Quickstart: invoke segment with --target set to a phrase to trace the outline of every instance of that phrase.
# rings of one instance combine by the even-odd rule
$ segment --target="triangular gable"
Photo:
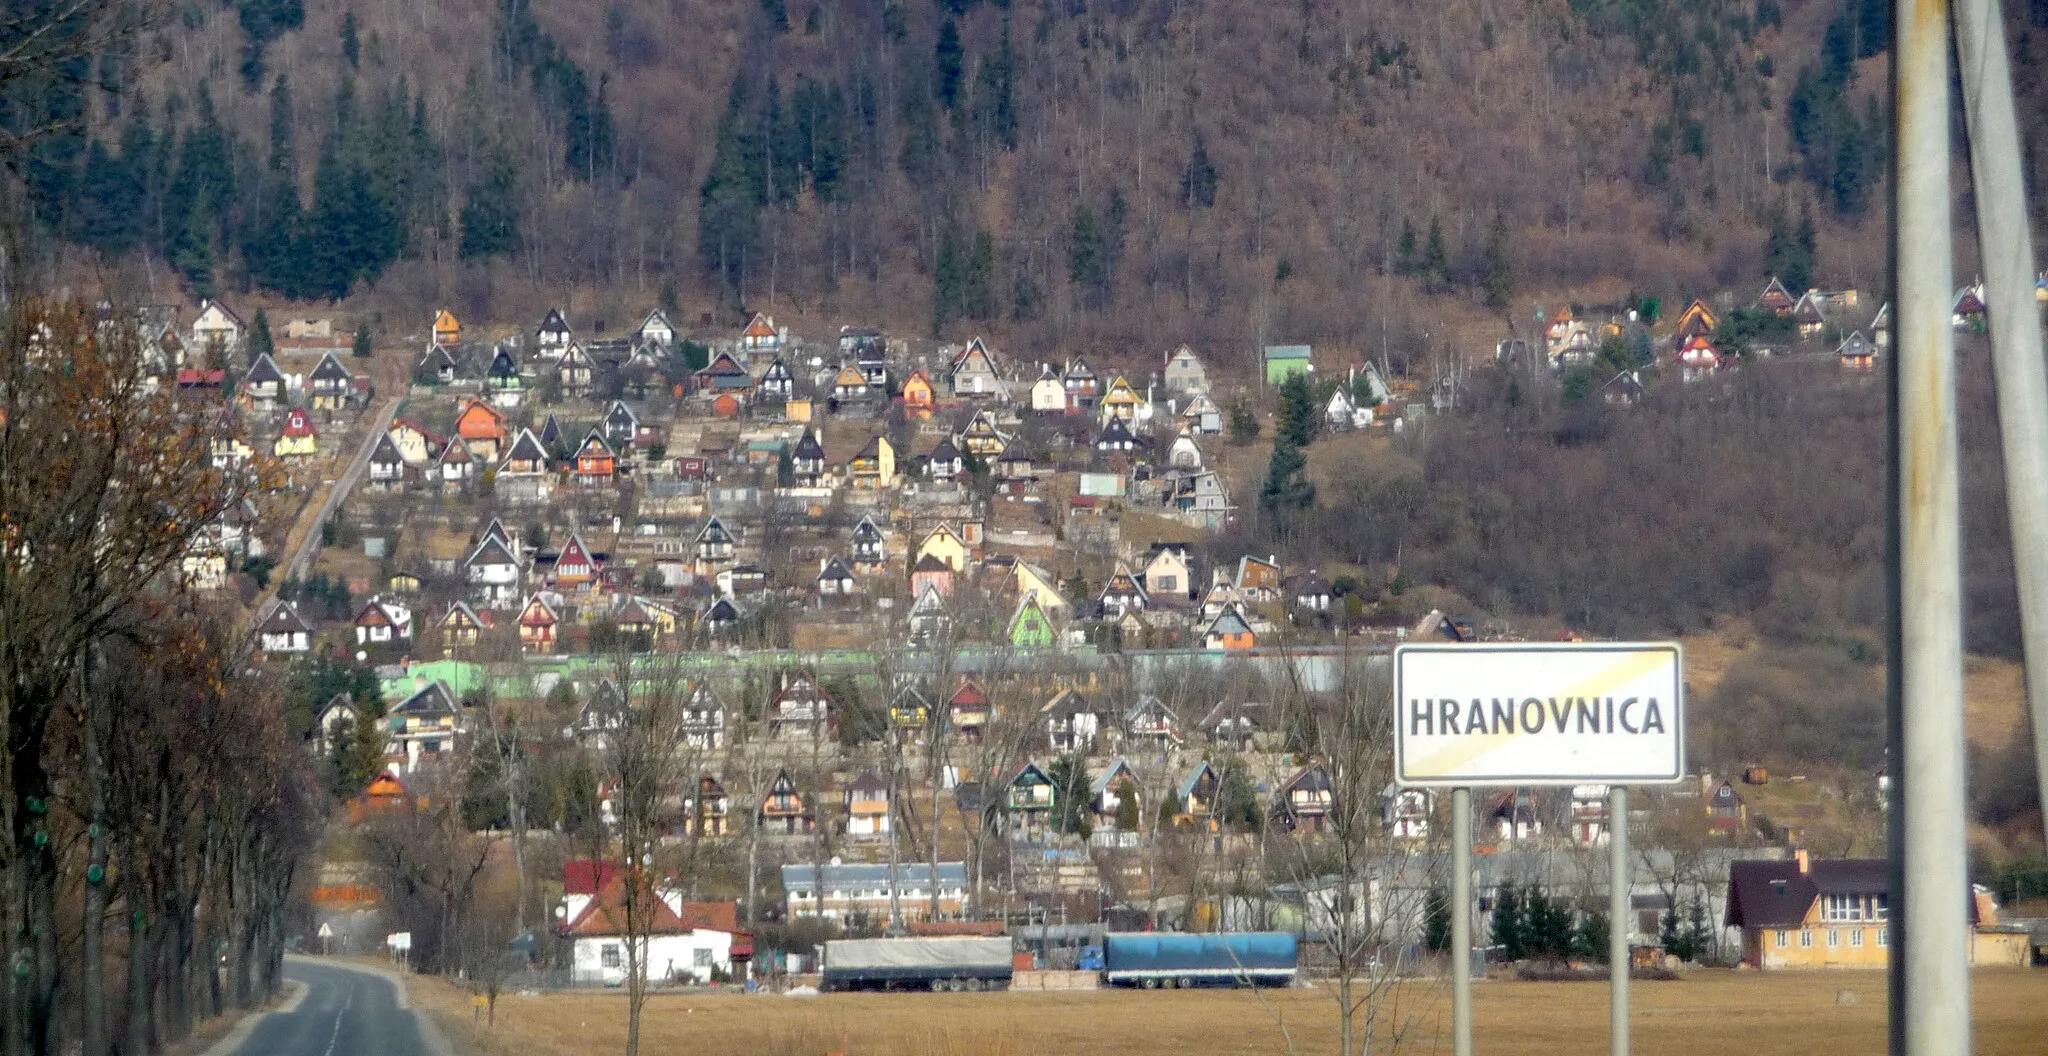
[[[245,382],[255,384],[283,382],[283,376],[271,355],[267,352],[258,354],[253,361],[249,371],[245,378]]]
[[[615,458],[615,453],[603,435],[594,428],[586,437],[579,448],[576,457],[579,461],[586,458]]]
[[[537,337],[545,337],[558,335],[565,336],[574,333],[561,308],[551,307],[536,332]]]
[[[325,353],[309,376],[312,381],[348,383],[354,375],[339,361],[332,351]]]
[[[764,314],[756,313],[742,332],[742,337],[752,339],[774,339],[778,335],[771,319]]]
[[[421,687],[390,711],[391,716],[429,717],[453,715],[456,711],[456,703],[452,692],[445,681],[436,679]]]

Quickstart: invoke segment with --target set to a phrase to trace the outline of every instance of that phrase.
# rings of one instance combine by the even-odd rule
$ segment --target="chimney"
[[[1809,853],[1805,848],[1794,850],[1794,859],[1797,864],[1799,872],[1802,876],[1810,873]]]

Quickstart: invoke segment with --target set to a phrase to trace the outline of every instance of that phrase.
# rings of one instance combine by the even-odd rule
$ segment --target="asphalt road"
[[[412,1010],[399,1006],[397,986],[392,980],[372,973],[305,958],[287,958],[285,978],[306,984],[308,991],[293,1009],[270,1012],[231,1052],[236,1056],[439,1056],[446,1049],[429,1045]]]
[[[407,394],[404,389],[391,397],[376,412],[352,460],[330,489],[318,515],[295,553],[284,563],[282,578],[304,579],[321,544],[320,526],[330,519],[364,474],[379,437],[388,430]]]

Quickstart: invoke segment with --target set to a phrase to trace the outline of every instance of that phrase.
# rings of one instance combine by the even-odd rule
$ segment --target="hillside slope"
[[[1630,0],[1266,3],[1249,0],[906,0],[878,5],[827,0],[524,0],[299,6],[296,0],[237,0],[223,9],[194,4],[100,79],[124,90],[87,89],[95,136],[46,148],[34,182],[43,216],[68,237],[111,254],[148,248],[175,267],[135,270],[154,298],[215,288],[304,297],[355,296],[408,319],[443,301],[482,317],[523,319],[553,301],[610,324],[659,297],[689,310],[755,308],[823,322],[858,317],[908,332],[991,332],[1037,356],[1140,353],[1179,339],[1234,357],[1271,338],[1418,360],[1501,332],[1539,305],[1751,288],[1767,270],[1807,271],[1822,285],[1873,284],[1881,272],[1879,49],[1866,42],[1887,9],[1873,0]],[[2040,88],[2025,36],[2015,61],[2032,99]]]

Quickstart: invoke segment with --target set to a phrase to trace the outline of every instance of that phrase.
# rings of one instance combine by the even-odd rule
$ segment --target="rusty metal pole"
[[[2044,821],[2048,824],[2048,362],[2044,362],[2041,322],[2033,297],[2034,259],[2007,43],[1998,0],[1956,0],[1955,27],[1970,150],[1994,364],[2028,692]]]
[[[1892,845],[1891,954],[1900,963],[1891,976],[1892,1056],[1965,1056],[1971,1051],[1967,896],[1958,457],[1954,337],[1950,321],[1952,282],[1950,194],[1949,6],[1947,0],[1896,0],[1893,63],[1896,119],[1893,259],[1897,336],[1892,378],[1896,502],[1893,705],[1896,711],[1890,765],[1900,781],[1899,840]]]

